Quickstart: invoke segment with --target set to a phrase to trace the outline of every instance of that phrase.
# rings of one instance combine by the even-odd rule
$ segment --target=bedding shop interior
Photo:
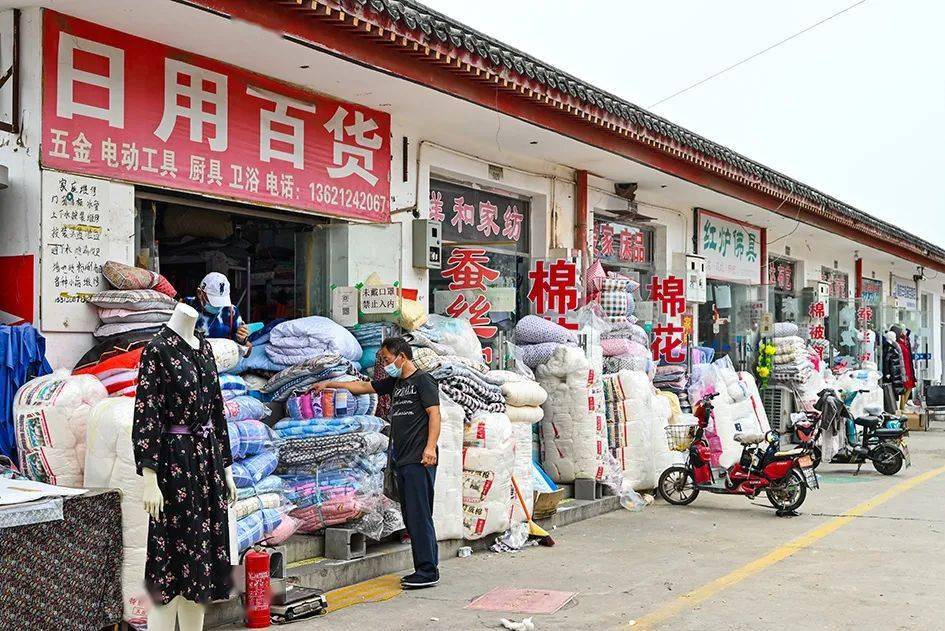
[[[943,367],[941,260],[914,251],[928,246],[910,235],[883,240],[769,211],[562,133],[278,37],[264,59],[251,60],[233,44],[248,26],[174,2],[164,9],[218,36],[204,45],[172,32],[142,33],[123,21],[76,4],[74,16],[37,8],[3,12],[4,24],[15,24],[24,69],[19,88],[24,107],[43,116],[22,117],[18,137],[41,162],[0,146],[11,184],[0,193],[1,260],[18,288],[4,306],[0,340],[13,363],[1,367],[0,481],[34,485],[0,514],[0,537],[14,547],[43,551],[15,561],[0,556],[0,582],[24,597],[0,608],[0,618],[34,619],[24,605],[59,593],[71,613],[56,628],[98,628],[121,620],[138,627],[156,610],[145,589],[149,534],[139,442],[144,390],[191,360],[154,359],[185,303],[196,309],[214,393],[219,388],[222,407],[212,413],[236,486],[228,560],[239,568],[233,595],[209,608],[208,626],[242,618],[240,600],[262,558],[283,616],[299,602],[320,613],[327,592],[351,578],[331,568],[372,551],[399,551],[405,526],[389,476],[390,397],[318,388],[324,382],[384,378],[378,347],[387,337],[404,336],[418,368],[436,379],[442,417],[432,519],[441,550],[497,554],[530,546],[528,523],[600,498],[602,487],[630,510],[647,510],[662,472],[681,459],[671,428],[694,426],[693,405],[717,392],[710,433],[714,467],[732,466],[741,453],[735,433],[780,431],[789,443],[791,418],[813,409],[825,387],[841,392],[854,416],[880,406],[913,429],[922,429],[939,394]],[[123,123],[105,102],[75,103],[91,69],[70,73],[68,47],[131,63],[142,50],[193,62],[177,71],[231,88],[228,146],[208,108],[202,132],[179,121],[195,113],[182,107],[168,120],[164,104],[132,101],[169,88],[129,75]],[[298,78],[299,59],[319,71],[324,84]],[[82,582],[61,581],[90,563],[96,569]],[[830,437],[833,451],[851,448],[844,433]],[[97,83],[117,91],[110,75]]]

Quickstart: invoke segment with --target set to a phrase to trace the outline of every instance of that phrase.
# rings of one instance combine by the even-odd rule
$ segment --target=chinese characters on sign
[[[828,283],[829,287],[828,291],[831,298],[836,298],[842,300],[848,300],[848,275],[844,272],[826,267],[821,267],[821,280]]]
[[[41,258],[41,306],[44,330],[79,332],[91,332],[100,324],[97,312],[85,302],[92,294],[107,288],[101,271],[105,262],[111,260],[132,264],[132,240],[127,236],[134,233],[134,199],[132,186],[43,170],[42,189],[42,232],[43,254]]]
[[[794,292],[794,283],[795,263],[790,261],[778,260],[769,259],[768,270],[768,284],[772,286],[778,291],[790,293]]]
[[[638,228],[610,222],[600,221],[595,223],[593,248],[596,257],[605,261],[628,263],[649,263],[652,258],[646,233]]]
[[[493,246],[504,246],[517,251],[527,252],[525,236],[529,202],[495,193],[435,180],[430,181],[429,218],[443,223],[443,242],[451,243],[489,244]]]
[[[735,281],[757,285],[761,285],[761,268],[763,261],[762,253],[764,237],[764,229],[733,220],[699,209],[697,215],[697,235],[698,253],[705,258],[707,277],[720,280]]]
[[[668,363],[682,363],[686,361],[685,342],[686,327],[675,324],[675,319],[684,313],[686,306],[683,279],[675,276],[669,276],[664,279],[653,276],[649,285],[650,299],[658,305],[661,312],[669,318],[667,324],[658,324],[653,327],[653,339],[651,343],[651,351],[654,361],[664,360]]]
[[[811,341],[812,345],[820,354],[823,359],[828,344],[826,342],[826,334],[825,319],[827,315],[827,305],[822,301],[811,303],[808,309],[808,314],[810,321],[808,331],[808,336]]]
[[[896,301],[897,308],[913,311],[918,310],[918,294],[915,282],[901,277],[892,276],[891,280],[892,290],[892,294]]]
[[[400,299],[397,287],[388,285],[369,286],[367,285],[360,288],[360,300],[359,309],[362,314],[370,314],[374,315],[395,313],[400,308]]]
[[[486,295],[487,283],[495,282],[499,277],[499,272],[489,267],[489,258],[483,248],[454,248],[447,261],[447,267],[441,272],[441,276],[449,281],[448,289],[452,292],[457,292],[450,303],[445,309],[445,314],[451,317],[468,319],[478,337],[489,341],[496,336],[497,329],[492,323],[490,316],[492,305]],[[492,348],[483,348],[486,361],[490,362],[492,358]]]
[[[386,113],[334,100],[206,58],[50,11],[44,11],[42,164],[70,171],[336,215],[385,222],[389,220],[390,118]]]
[[[564,259],[537,259],[532,262],[532,267],[528,274],[529,284],[528,298],[533,313],[567,328],[577,331],[578,325],[567,320],[566,314],[579,306],[580,293],[578,287],[577,266],[575,262]]]

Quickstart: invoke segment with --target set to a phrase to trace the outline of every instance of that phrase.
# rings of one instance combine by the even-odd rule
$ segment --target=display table
[[[121,587],[122,541],[120,491],[102,490],[63,499],[63,519],[0,529],[0,629],[42,631],[95,631],[120,623],[122,616],[122,592]]]

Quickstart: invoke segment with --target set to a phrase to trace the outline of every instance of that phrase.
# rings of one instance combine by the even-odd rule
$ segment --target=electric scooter
[[[658,493],[667,502],[674,505],[688,505],[703,491],[716,494],[741,495],[753,499],[763,492],[779,514],[791,514],[801,506],[806,498],[807,490],[819,487],[810,452],[808,448],[797,448],[786,451],[779,451],[780,436],[774,431],[764,434],[736,434],[734,438],[743,446],[740,460],[730,467],[719,472],[719,483],[715,478],[711,465],[711,450],[704,434],[713,413],[712,400],[718,393],[707,395],[693,409],[699,423],[694,426],[670,426],[666,428],[670,449],[688,452],[685,464],[672,466],[663,472],[658,481]]]
[[[884,414],[880,405],[865,407],[866,415],[851,420],[857,436],[853,444],[835,454],[830,460],[830,464],[857,464],[857,475],[864,464],[869,461],[880,474],[887,475],[895,475],[905,466],[911,466],[911,458],[905,439],[909,431],[899,426],[898,417]],[[822,449],[818,443],[822,433],[823,416],[819,413],[808,413],[806,420],[799,420],[794,423],[795,442],[803,447],[811,450],[815,469],[822,461]],[[819,393],[820,399],[816,407],[822,408],[834,398],[833,404],[844,405],[834,390],[826,389]]]

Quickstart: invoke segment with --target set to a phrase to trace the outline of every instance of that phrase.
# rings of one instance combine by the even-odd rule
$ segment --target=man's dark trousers
[[[398,488],[402,513],[407,531],[410,537],[415,571],[419,578],[426,580],[438,580],[438,549],[433,520],[434,485],[436,472],[436,467],[426,467],[421,464],[408,464],[396,467]]]

